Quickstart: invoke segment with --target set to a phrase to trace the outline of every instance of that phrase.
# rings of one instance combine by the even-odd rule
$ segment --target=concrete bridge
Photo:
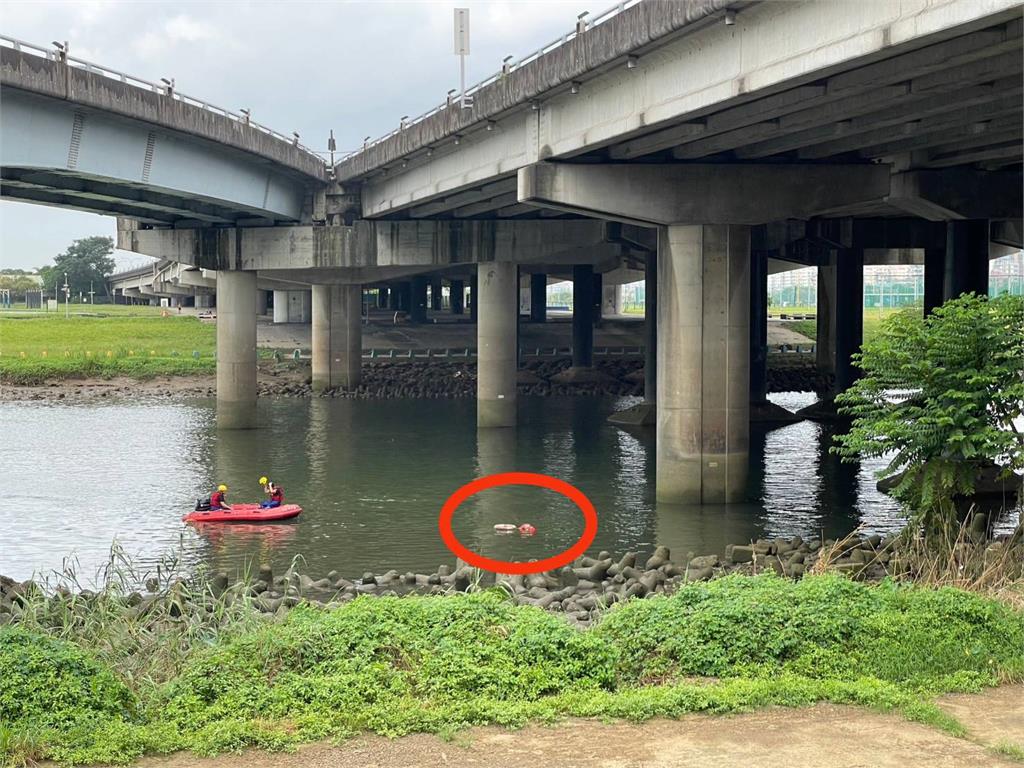
[[[0,113],[0,169],[3,198],[131,217],[150,226],[259,225],[308,221],[313,192],[328,178],[323,161],[309,150],[246,119],[178,93],[170,86],[151,83],[6,38],[0,40],[0,82],[3,88],[3,109]]]
[[[478,424],[485,429],[515,425],[517,290],[528,279],[539,320],[548,276],[572,276],[574,284],[574,365],[583,372],[590,365],[591,317],[601,274],[645,270],[649,304],[646,396],[657,420],[657,496],[666,501],[731,502],[745,492],[749,419],[765,409],[765,281],[772,260],[819,266],[819,353],[841,391],[854,380],[849,357],[860,347],[863,264],[894,250],[911,250],[926,269],[926,310],[963,291],[987,291],[987,263],[998,247],[1021,247],[1022,3],[1014,0],[917,0],[913,2],[627,2],[472,88],[468,107],[457,96],[328,169],[300,162],[298,148],[233,121],[218,133],[170,119],[157,108],[130,113],[133,104],[159,100],[178,110],[168,93],[136,97],[131,84],[103,84],[118,97],[81,103],[76,88],[48,94],[35,81],[78,83],[70,65],[5,50],[0,85],[24,101],[45,100],[104,119],[141,123],[139,138],[159,128],[187,144],[217,148],[240,164],[232,185],[194,192],[167,175],[156,192],[177,189],[182,210],[200,200],[219,222],[170,211],[161,222],[140,214],[126,194],[107,209],[120,214],[118,246],[200,269],[217,270],[219,420],[224,427],[253,425],[255,398],[255,322],[258,280],[296,281],[312,285],[313,379],[320,386],[354,386],[360,374],[359,308],[364,287],[381,287],[417,317],[442,280],[461,298],[470,282],[471,312],[478,316]],[[70,169],[70,144],[66,158],[53,150],[43,163],[56,186]],[[26,165],[14,166],[3,148],[4,188]],[[242,168],[262,168],[263,176],[242,184]],[[60,130],[74,141],[75,120],[65,118]],[[133,191],[146,181],[122,175]]]

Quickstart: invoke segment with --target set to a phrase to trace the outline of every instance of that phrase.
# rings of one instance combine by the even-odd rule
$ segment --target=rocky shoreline
[[[276,362],[261,359],[259,367],[258,392],[260,397],[322,397],[360,399],[422,398],[471,398],[476,396],[476,361],[468,359],[459,361],[364,361],[362,381],[359,387],[350,391],[338,389],[313,393],[308,362]],[[35,385],[5,385],[0,388],[0,401],[89,401],[127,397],[168,398],[215,397],[215,377],[207,375],[146,379],[67,379]],[[518,393],[527,396],[558,396],[581,395],[638,396],[643,394],[644,363],[637,359],[600,360],[594,364],[596,375],[571,383],[560,382],[558,377],[571,367],[571,359],[563,358],[526,361],[519,371]],[[828,377],[818,372],[810,355],[772,355],[768,375],[769,392],[800,391],[821,391],[828,383]]]
[[[269,565],[261,566],[254,580],[233,582],[223,571],[185,587],[183,581],[173,581],[163,587],[154,577],[148,580],[143,590],[126,593],[121,599],[122,609],[133,617],[142,617],[160,603],[175,616],[198,610],[211,610],[214,602],[248,600],[255,611],[279,616],[303,602],[332,608],[362,596],[443,595],[493,587],[504,589],[516,604],[533,606],[558,613],[576,627],[589,627],[605,610],[618,602],[674,593],[684,582],[706,581],[733,573],[749,574],[770,573],[797,580],[810,572],[834,572],[865,580],[879,580],[899,570],[898,536],[852,535],[842,540],[806,541],[800,537],[768,539],[727,546],[723,556],[687,554],[674,560],[668,547],[659,546],[645,560],[636,552],[628,552],[617,559],[604,550],[595,557],[584,557],[556,571],[526,575],[497,575],[462,565],[440,565],[433,573],[367,572],[357,579],[347,579],[335,570],[316,580],[291,568],[277,576]],[[0,575],[0,626],[17,622],[33,593],[42,594],[44,587],[32,581],[19,582]],[[982,556],[987,561],[1008,555],[1017,558],[1016,549],[1024,559],[1024,526],[1014,534],[985,542]],[[75,594],[59,586],[48,599],[88,602],[98,596],[86,589]]]

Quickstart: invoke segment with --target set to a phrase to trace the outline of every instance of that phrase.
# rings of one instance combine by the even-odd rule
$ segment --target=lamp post
[[[65,279],[64,283],[63,288],[65,295],[66,319],[69,319],[69,311],[70,289],[68,282],[68,276],[66,272],[64,275]]]

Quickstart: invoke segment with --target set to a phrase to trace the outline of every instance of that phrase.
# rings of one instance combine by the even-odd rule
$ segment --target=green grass
[[[696,712],[740,712],[767,705],[798,706],[829,700],[895,712],[962,737],[966,730],[934,704],[935,695],[951,691],[969,691],[1024,677],[1024,615],[998,602],[960,590],[861,584],[830,574],[794,582],[771,576],[737,576],[683,586],[677,594],[616,605],[594,628],[579,632],[557,616],[533,607],[516,607],[499,591],[439,597],[361,598],[333,610],[301,605],[284,617],[213,635],[179,655],[173,676],[145,668],[145,660],[133,662],[131,676],[126,676],[130,632],[123,618],[84,623],[72,641],[51,637],[46,625],[0,631],[0,670],[15,681],[0,698],[0,721],[9,722],[9,741],[24,733],[38,756],[65,762],[128,762],[142,754],[188,749],[203,755],[254,747],[281,749],[304,741],[345,737],[365,730],[393,736],[416,732],[450,734],[469,725],[492,723],[513,726],[571,716],[642,719]],[[136,633],[153,631],[142,622]]]
[[[1005,741],[1001,741],[993,746],[990,750],[994,753],[1001,756],[1007,757],[1016,761],[1024,763],[1024,746]]]
[[[880,332],[883,322],[894,314],[904,310],[889,308],[884,309],[864,309],[863,333],[865,342],[872,339]],[[800,320],[796,321],[786,321],[785,327],[803,335],[812,341],[816,339],[817,329],[816,320]],[[780,310],[799,314],[795,309]],[[920,311],[918,308],[910,311]],[[811,312],[816,311],[811,308]]]
[[[194,317],[160,316],[159,308],[141,307],[117,307],[119,314],[103,317],[76,315],[66,318],[61,314],[0,314],[0,378],[11,383],[32,384],[54,379],[96,376],[128,376],[140,378],[153,376],[212,372],[215,368],[215,326],[203,323]],[[157,311],[138,316],[132,311],[140,309]]]

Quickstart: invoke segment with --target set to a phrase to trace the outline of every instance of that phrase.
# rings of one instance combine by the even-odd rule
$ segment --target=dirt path
[[[1009,685],[987,691],[979,695],[956,695],[943,697],[939,705],[947,712],[959,720],[969,731],[972,738],[984,744],[991,745],[1002,743],[1014,744],[1024,751],[1024,685]]]
[[[531,726],[517,732],[493,727],[470,729],[448,743],[434,736],[414,735],[394,740],[368,735],[336,747],[325,744],[311,745],[291,754],[248,753],[203,760],[184,754],[141,762],[147,768],[381,768],[521,768],[527,766],[557,768],[705,768],[709,765],[736,765],[745,768],[775,768],[788,765],[827,766],[831,768],[906,768],[913,766],[948,768],[1021,765],[982,747],[1006,741],[1024,746],[1024,686],[1009,686],[982,695],[947,697],[942,705],[968,726],[979,743],[955,738],[930,727],[857,708],[823,705],[798,710],[772,709],[736,716],[691,715],[678,720],[655,720],[640,724],[573,719],[553,727]]]

